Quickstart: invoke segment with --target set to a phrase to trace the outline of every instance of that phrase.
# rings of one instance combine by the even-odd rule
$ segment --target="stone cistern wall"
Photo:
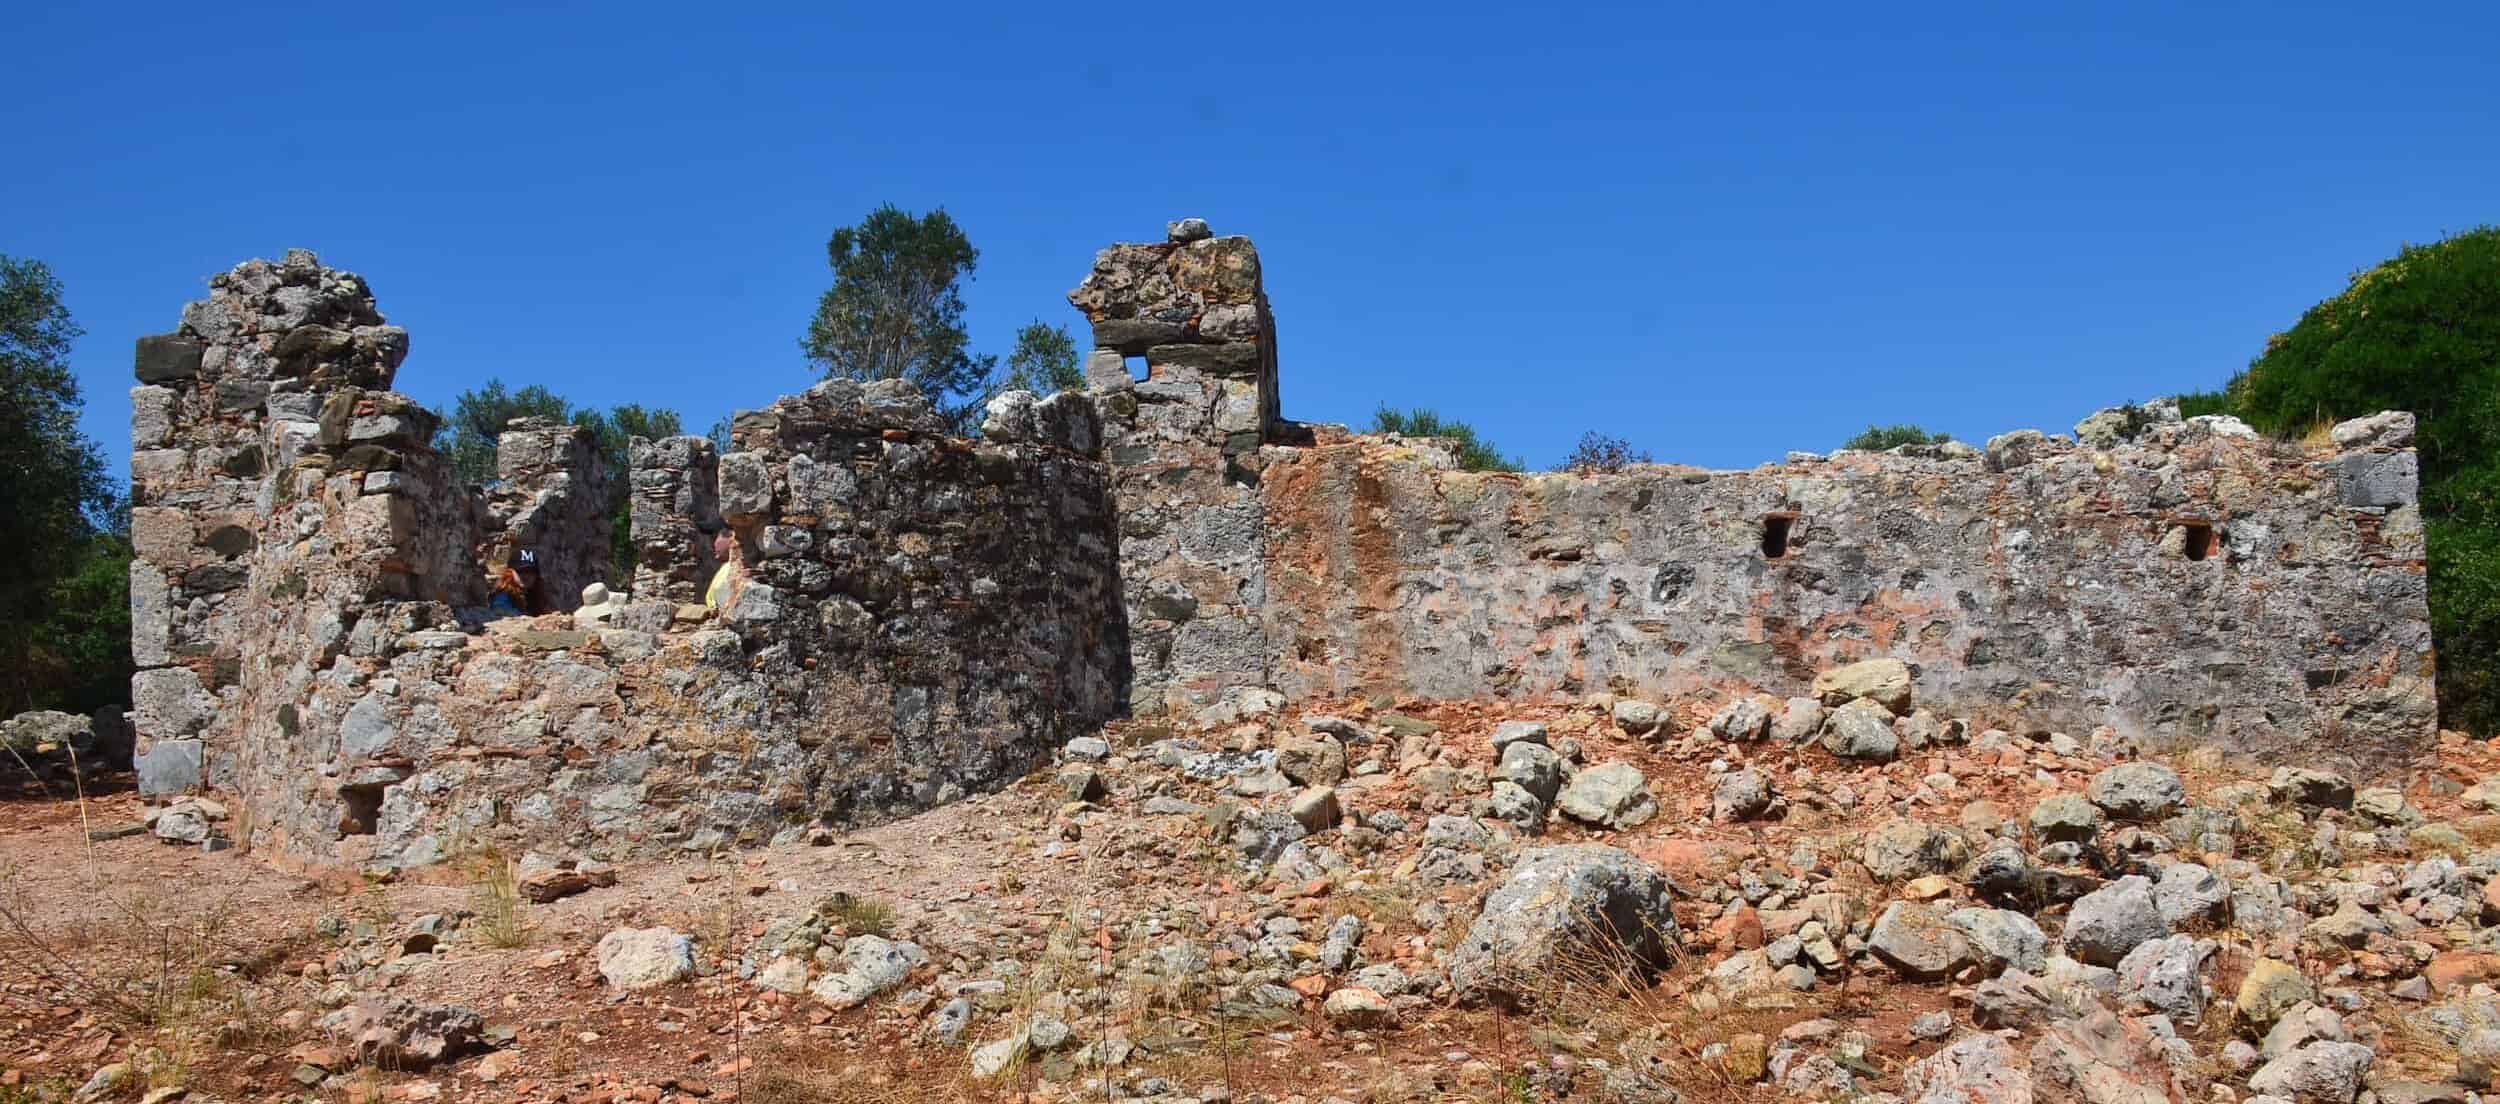
[[[363,281],[298,252],[220,273],[173,333],[140,340],[134,393],[134,700],[143,790],[215,788],[236,798],[247,841],[304,863],[422,865],[486,845],[610,858],[659,848],[754,843],[906,812],[1020,778],[1062,742],[1120,714],[1191,713],[1262,686],[1299,698],[1665,696],[1715,688],[1801,694],[1819,669],[1879,655],[1911,663],[1920,700],[1977,719],[2103,727],[2153,744],[2213,742],[2267,757],[2386,769],[2432,740],[2431,651],[2409,416],[2364,418],[2313,450],[2159,408],[2087,419],[2074,440],[2022,430],[1987,443],[1809,456],[1732,473],[1656,465],[1592,474],[1462,473],[1442,442],[1366,437],[1281,417],[1276,323],[1253,244],[1184,219],[1160,242],[1106,248],[1070,298],[1093,328],[1085,392],[997,397],[978,439],[954,438],[908,385],[832,381],[735,418],[729,452],[698,436],[632,442],[629,471],[609,472],[582,430],[523,421],[503,435],[494,482],[464,487],[432,444],[440,419],[391,388],[409,336],[385,323]],[[486,575],[521,548],[537,551],[557,613],[489,621]],[[700,606],[724,528],[748,579],[721,611]],[[616,595],[604,516],[619,495],[629,511],[636,566]]]

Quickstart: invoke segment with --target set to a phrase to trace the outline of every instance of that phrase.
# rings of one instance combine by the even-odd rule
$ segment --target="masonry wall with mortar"
[[[1239,685],[1269,685],[1291,696],[1540,697],[1604,692],[1664,696],[1715,686],[1800,694],[1819,668],[1885,654],[1913,662],[1924,698],[1972,716],[2113,729],[2154,744],[2214,742],[2284,761],[2328,760],[2379,771],[2426,747],[2435,733],[2426,588],[2409,419],[2391,416],[2321,452],[2261,439],[2226,419],[2096,418],[2080,428],[2091,446],[2029,432],[2006,435],[1985,453],[1963,446],[1845,454],[1730,473],[1650,466],[1618,474],[1473,474],[1454,471],[1446,449],[1287,423],[1277,417],[1275,333],[1251,243],[1176,223],[1167,242],[1105,249],[1070,300],[1089,316],[1098,350],[1088,380],[1107,418],[1136,665],[1133,703],[1142,712],[1196,710]],[[1124,362],[1142,354],[1150,373],[1133,381]]]
[[[497,485],[465,488],[429,444],[437,419],[388,387],[407,338],[382,322],[361,280],[296,253],[222,274],[176,334],[141,342],[135,518],[145,546],[133,582],[144,668],[135,679],[143,788],[159,793],[205,785],[235,797],[247,841],[300,863],[422,865],[483,845],[616,857],[660,847],[708,847],[896,814],[1009,781],[1114,711],[1125,653],[1108,487],[1090,402],[1074,394],[1040,404],[981,444],[945,437],[926,402],[905,386],[828,383],[738,419],[738,450],[716,460],[700,438],[636,442],[632,526],[654,594],[560,614],[487,621],[486,570],[519,546],[538,550],[551,596],[565,606],[607,568],[606,477],[586,434],[570,426],[522,424],[502,438]],[[720,613],[685,608],[713,567],[701,534],[725,522],[736,536],[747,581]]]

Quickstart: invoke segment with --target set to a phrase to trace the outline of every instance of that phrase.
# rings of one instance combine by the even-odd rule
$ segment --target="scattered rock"
[[[1870,762],[1889,762],[1898,755],[1899,745],[1892,714],[1879,704],[1868,700],[1852,700],[1829,713],[1823,740],[1826,750],[1842,758]]]
[[[1887,657],[1857,662],[1822,673],[1812,683],[1811,694],[1827,706],[1840,706],[1856,700],[1870,700],[1896,714],[1906,714],[1910,709],[1912,682],[1910,671],[1903,661]]]
[[[1560,792],[1555,806],[1560,812],[1581,822],[1617,829],[1627,829],[1645,823],[1657,814],[1658,805],[1648,790],[1646,776],[1628,763],[1614,762],[1581,771]]]
[[[2008,970],[2037,973],[2045,969],[2047,937],[2030,917],[2008,909],[1965,908],[1951,911],[1945,919],[1969,938],[1979,963],[1993,973]]]
[[[1665,965],[1679,939],[1668,883],[1657,871],[1625,851],[1593,843],[1542,848],[1524,853],[1509,878],[1492,892],[1451,957],[1450,982],[1462,996],[1520,1002],[1532,996],[1575,956],[1591,955],[1635,969]]]
[[[1873,877],[1882,882],[1895,882],[1926,875],[1951,873],[1968,858],[1968,846],[1957,833],[1922,821],[1892,820],[1881,825],[1867,836],[1860,849],[1860,859]]]
[[[1323,1004],[1323,1013],[1331,1023],[1343,1027],[1363,1029],[1387,1026],[1394,1021],[1394,1013],[1388,1001],[1378,993],[1358,986],[1348,986],[1329,993]]]
[[[2360,1091],[2362,1080],[2376,1057],[2370,1047],[2350,1042],[2314,1041],[2264,1064],[2248,1081],[2251,1091],[2309,1104],[2350,1104]]]
[[[2141,822],[2161,819],[2176,811],[2186,800],[2185,786],[2179,775],[2169,767],[2155,763],[2138,761],[2120,764],[2100,772],[2090,782],[2086,794],[2092,804],[2116,819]]]
[[[926,954],[915,943],[894,941],[879,936],[862,934],[850,937],[844,944],[841,959],[846,969],[824,975],[808,991],[815,999],[836,1010],[855,1007],[901,983],[915,967],[926,960]]]
[[[2132,874],[2084,896],[2073,904],[2062,935],[2069,955],[2091,965],[2116,966],[2139,945],[2171,933],[2153,897],[2149,880]]]
[[[1286,810],[1291,820],[1308,832],[1321,832],[1335,828],[1342,817],[1337,791],[1329,786],[1312,786],[1296,794],[1289,803]]]
[[[391,994],[365,994],[320,1021],[320,1026],[352,1047],[359,1061],[389,1068],[421,1070],[484,1048],[484,1021],[476,1011],[456,1005],[426,1005]]]
[[[622,990],[646,989],[674,983],[691,976],[695,970],[691,939],[665,926],[645,929],[624,928],[611,931],[599,941],[595,955],[599,971],[612,987]]]
[[[1992,1034],[1972,1034],[1933,1054],[1910,1064],[1903,1074],[1903,1085],[1911,1104],[2015,1104],[2035,1098],[2031,1076],[2008,1043]]]
[[[1928,904],[1896,901],[1887,907],[1876,922],[1868,939],[1869,950],[1906,978],[1916,981],[1941,981],[1976,961],[1970,940],[1938,910]]]
[[[2275,770],[2268,782],[2268,790],[2276,801],[2321,808],[2350,808],[2354,800],[2354,787],[2350,780],[2332,772],[2303,768],[2281,767]]]

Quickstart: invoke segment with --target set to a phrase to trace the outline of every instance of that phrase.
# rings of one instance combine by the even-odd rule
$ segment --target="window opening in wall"
[[[1146,356],[1128,356],[1124,358],[1126,367],[1133,380],[1141,382],[1150,379],[1150,370]]]
[[[342,835],[375,835],[384,796],[384,787],[377,785],[352,785],[341,787],[342,813],[340,829]]]
[[[1764,516],[1762,524],[1761,547],[1765,559],[1780,559],[1787,555],[1794,515],[1772,514]]]
[[[2184,554],[2189,561],[2204,561],[2220,544],[2215,528],[2208,523],[2190,522],[2185,525]]]

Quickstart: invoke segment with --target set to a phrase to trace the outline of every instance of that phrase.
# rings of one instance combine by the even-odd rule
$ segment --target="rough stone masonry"
[[[1105,249],[1071,300],[1094,324],[1093,394],[1104,411],[1120,511],[1137,710],[1200,709],[1240,686],[1267,685],[1287,694],[1534,698],[1599,692],[1667,696],[1714,685],[1801,694],[1820,668],[1886,655],[1914,664],[1920,697],[1974,717],[2115,730],[2150,744],[2215,742],[2277,760],[2322,760],[2381,770],[2428,746],[2435,727],[2422,536],[2410,415],[2385,414],[2338,427],[2328,450],[2263,439],[2229,417],[2178,418],[2175,406],[2105,411],[2083,422],[2074,441],[2021,430],[1987,443],[1812,456],[1734,473],[1651,465],[1611,474],[1456,472],[1447,449],[1280,421],[1274,331],[1255,249],[1188,220],[1161,243]],[[1143,356],[1147,377],[1133,380],[1123,358]]]
[[[2154,410],[2095,416],[2070,441],[2026,431],[1967,446],[1808,456],[1737,473],[1654,466],[1597,475],[1463,473],[1437,442],[1370,438],[1281,418],[1276,328],[1255,247],[1184,219],[1160,242],[1111,246],[1069,298],[1093,324],[1085,393],[999,396],[977,441],[951,437],[908,385],[833,381],[736,417],[728,453],[695,436],[633,442],[625,492],[637,562],[628,590],[614,594],[604,514],[613,474],[574,427],[517,423],[502,439],[495,482],[464,487],[432,444],[440,419],[389,388],[410,344],[360,280],[299,251],[217,275],[174,333],[140,340],[134,394],[134,706],[145,791],[227,790],[247,841],[302,863],[420,865],[484,846],[596,856],[757,842],[909,811],[1022,777],[1061,743],[1119,714],[1198,710],[1262,686],[1288,694],[1532,698],[1744,688],[1800,693],[1819,668],[1879,655],[1911,663],[1921,700],[1977,718],[2013,718],[2383,769],[2432,738],[2430,648],[2410,417],[2389,414],[2339,427],[2331,449],[2262,440],[2233,421]],[[489,620],[486,577],[524,547],[537,553],[556,609],[544,617]],[[699,605],[726,531],[741,580],[718,611]]]

